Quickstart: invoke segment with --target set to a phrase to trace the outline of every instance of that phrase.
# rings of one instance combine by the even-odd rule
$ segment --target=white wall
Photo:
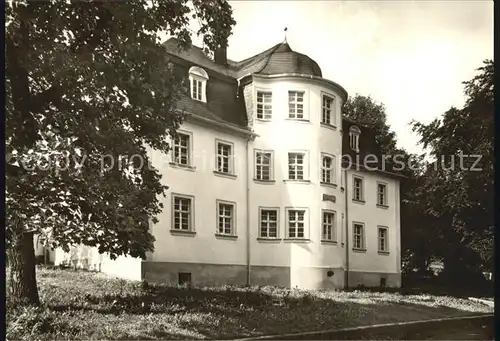
[[[291,266],[292,282],[298,283],[300,268],[317,267],[343,267],[343,249],[341,244],[342,206],[340,188],[341,124],[340,111],[342,101],[340,95],[332,89],[297,78],[287,78],[270,80],[254,78],[253,99],[258,91],[272,91],[273,117],[271,121],[259,121],[254,114],[253,129],[259,136],[252,144],[252,149],[272,150],[274,154],[274,183],[266,184],[252,180],[250,190],[251,265],[276,266]],[[259,206],[280,207],[280,238],[285,239],[285,207],[307,207],[309,218],[308,242],[283,240],[277,241],[257,240],[259,227]],[[288,178],[288,151],[305,150],[308,155],[308,183],[283,181]],[[337,245],[321,243],[322,209],[336,210],[337,216]],[[305,91],[305,112],[307,121],[288,120],[288,90]],[[322,152],[336,156],[336,188],[320,185],[321,157]],[[320,125],[322,110],[321,94],[323,91],[336,98],[336,129],[328,128]],[[334,195],[337,200],[333,203],[322,199],[323,193]],[[248,170],[254,179],[254,163],[253,158]]]
[[[246,139],[190,123],[186,121],[179,130],[192,133],[192,138],[193,163],[195,170],[176,168],[169,165],[171,154],[165,155],[157,151],[151,151],[152,164],[159,169],[162,175],[162,183],[169,186],[166,197],[160,199],[164,206],[163,212],[158,216],[159,222],[152,227],[152,232],[155,238],[155,251],[147,259],[151,261],[186,262],[220,264],[246,264],[246,184],[245,177]],[[172,217],[172,193],[194,196],[194,224],[195,236],[171,234]],[[224,239],[215,236],[217,216],[216,199],[236,202],[236,223],[237,239]],[[234,143],[235,160],[234,164],[236,177],[232,178],[214,174],[215,164],[215,139],[219,139]]]
[[[349,230],[350,271],[398,273],[400,270],[400,220],[399,211],[400,207],[399,190],[399,181],[380,174],[350,170],[347,172],[348,208]],[[352,250],[353,242],[353,221],[365,223],[365,230],[366,252],[357,252]],[[384,226],[388,227],[389,243],[389,254],[378,254],[378,225]],[[354,175],[362,177],[364,185],[364,203],[359,203],[352,200],[353,178]],[[387,196],[388,208],[381,208],[376,205],[377,201],[377,181],[382,181],[387,183]]]

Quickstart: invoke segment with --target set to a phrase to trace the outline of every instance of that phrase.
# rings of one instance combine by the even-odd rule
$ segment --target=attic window
[[[209,78],[205,70],[196,66],[194,66],[189,69],[190,93],[192,98],[202,102],[206,102],[206,85]]]
[[[351,149],[357,152],[359,152],[359,137],[361,133],[361,130],[356,126],[351,126],[349,132],[350,145]]]

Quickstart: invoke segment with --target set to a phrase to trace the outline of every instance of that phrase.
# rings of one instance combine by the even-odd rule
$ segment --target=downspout
[[[346,252],[345,257],[346,261],[345,270],[345,281],[344,283],[346,290],[349,286],[349,237],[350,239],[349,230],[348,207],[348,183],[347,170],[348,169],[344,170],[344,183],[345,205],[345,240]]]
[[[247,271],[247,278],[246,282],[247,286],[250,286],[251,267],[250,262],[251,255],[250,248],[251,248],[250,237],[251,233],[250,232],[250,179],[249,164],[250,166],[249,157],[250,159],[249,150],[249,143],[252,136],[248,136],[246,143],[246,201],[246,249]]]
[[[250,240],[251,236],[250,229],[250,173],[249,169],[251,162],[250,157],[249,146],[250,140],[254,138],[252,134],[247,136],[246,145],[246,160],[245,164],[246,170],[245,169],[246,185],[245,183],[246,191],[246,246],[246,285],[250,287],[251,279],[251,245]],[[237,89],[237,96],[239,96],[241,77],[236,81],[238,82]]]

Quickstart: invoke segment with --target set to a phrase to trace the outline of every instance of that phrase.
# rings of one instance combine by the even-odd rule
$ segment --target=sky
[[[338,83],[345,88],[350,95],[370,95],[375,101],[385,103],[389,126],[396,132],[399,145],[411,152],[420,152],[421,148],[417,146],[418,136],[412,132],[409,123],[413,119],[427,123],[440,116],[452,106],[460,107],[464,104],[463,81],[472,79],[484,59],[493,59],[493,1],[474,0],[470,1],[410,1],[268,1],[230,1],[236,23],[229,41],[228,58],[237,61],[250,57],[284,40],[284,28],[287,27],[287,41],[293,50],[307,55],[316,61],[322,69],[323,77]],[[193,36],[193,42],[198,45],[198,40]]]

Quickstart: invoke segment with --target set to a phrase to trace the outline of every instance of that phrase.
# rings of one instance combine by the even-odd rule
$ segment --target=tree
[[[455,280],[463,276],[466,270],[493,270],[492,245],[494,204],[493,195],[493,95],[494,65],[492,60],[485,60],[483,66],[478,69],[479,73],[472,80],[464,82],[466,102],[462,109],[451,107],[442,117],[427,124],[413,121],[413,128],[420,136],[420,143],[427,148],[432,159],[426,166],[427,175],[416,190],[419,200],[425,207],[425,212],[442,222],[439,230],[442,246],[440,251],[444,261],[444,271],[450,274],[450,279]]]
[[[165,32],[178,37],[183,47],[190,43],[189,19],[197,18],[201,26],[198,32],[211,50],[226,46],[234,23],[231,8],[225,0],[181,0],[177,1],[144,1],[122,2],[91,1],[49,2],[30,1],[9,3],[6,7],[5,55],[6,59],[6,234],[10,289],[9,298],[17,303],[39,304],[34,262],[33,233],[39,234],[49,245],[67,250],[70,245],[79,244],[98,247],[100,252],[108,252],[111,258],[126,254],[144,258],[147,251],[152,251],[154,239],[149,232],[149,221],[156,222],[155,216],[161,211],[158,195],[164,194],[166,187],[161,184],[159,171],[149,166],[147,147],[168,152],[167,135],[174,135],[183,118],[171,110],[180,91],[180,80],[175,75],[156,33]]]

